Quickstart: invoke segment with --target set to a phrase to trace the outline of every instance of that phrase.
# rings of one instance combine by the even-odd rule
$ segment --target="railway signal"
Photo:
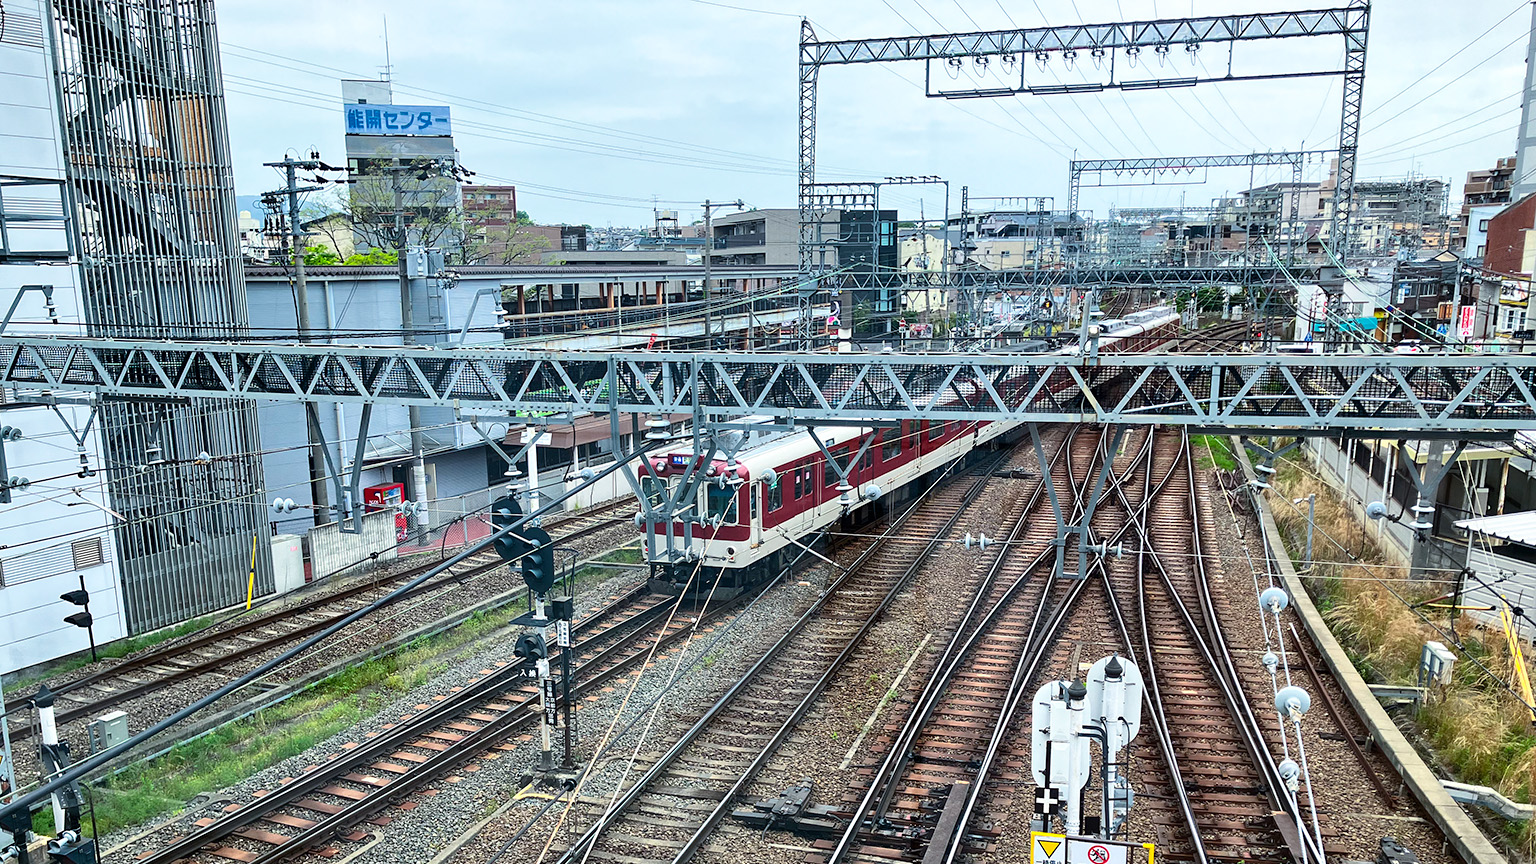
[[[504,496],[491,504],[491,520],[493,529],[498,532],[512,525],[521,514],[521,509],[514,496]],[[503,560],[510,562],[515,561],[529,551],[529,545],[525,539],[513,532],[508,532],[497,537],[493,542],[494,549]]]
[[[541,528],[525,525],[522,529],[523,539],[527,542],[528,550],[522,558],[522,574],[525,582],[532,592],[542,597],[553,587],[555,580],[555,567],[553,542],[548,532]]]
[[[67,623],[87,631],[90,644],[91,655],[93,662],[97,660],[97,651],[94,639],[93,618],[89,608],[90,596],[88,591],[83,588],[69,591],[59,595],[64,602],[77,606],[82,607],[82,611],[65,616],[63,620]]]

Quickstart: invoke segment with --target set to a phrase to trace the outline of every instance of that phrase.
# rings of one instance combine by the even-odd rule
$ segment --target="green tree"
[[[343,263],[347,266],[384,266],[397,264],[399,259],[396,251],[392,250],[374,248],[366,252],[353,254],[347,257]]]
[[[533,221],[527,211],[521,210],[517,210],[515,213],[515,219],[518,224],[527,225],[533,224]]]
[[[332,249],[325,246],[310,245],[305,247],[304,256],[304,262],[306,266],[333,266],[341,263],[340,259]]]

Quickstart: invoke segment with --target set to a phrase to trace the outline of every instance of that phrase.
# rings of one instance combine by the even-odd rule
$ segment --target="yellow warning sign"
[[[1031,864],[1131,864],[1130,851],[1139,849],[1146,852],[1146,864],[1153,864],[1155,851],[1152,843],[1135,844],[1041,832],[1031,832]]]
[[[1062,835],[1037,832],[1032,832],[1032,864],[1066,864],[1066,837]]]

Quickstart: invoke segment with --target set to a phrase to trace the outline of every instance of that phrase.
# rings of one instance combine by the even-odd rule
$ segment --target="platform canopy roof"
[[[1459,528],[1516,544],[1536,548],[1536,511],[1522,511],[1518,512],[1459,520],[1454,523]]]

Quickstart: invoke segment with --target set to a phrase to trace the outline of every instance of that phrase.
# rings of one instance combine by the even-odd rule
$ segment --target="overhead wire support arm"
[[[1227,44],[1230,53],[1238,43],[1313,37],[1343,37],[1345,54],[1341,68],[1299,68],[1238,74],[1230,60],[1220,72],[1179,78],[1118,79],[1112,62],[1107,81],[1033,88],[1021,79],[1019,86],[957,93],[926,93],[931,96],[986,97],[1031,93],[1037,95],[1065,95],[1109,89],[1136,90],[1191,86],[1202,83],[1343,75],[1338,175],[1330,238],[1342,254],[1347,248],[1353,204],[1353,191],[1370,12],[1369,0],[1352,0],[1345,6],[1315,10],[1241,14],[993,30],[913,36],[820,41],[808,21],[802,21],[799,57],[799,194],[802,244],[800,252],[801,270],[809,274],[815,266],[813,244],[816,227],[811,200],[815,181],[816,103],[819,70],[824,66],[915,61],[957,62],[962,59],[1021,58],[1030,53],[1043,60],[1056,53],[1071,56],[1082,50],[1099,57],[1108,52],[1166,51],[1173,44],[1194,51],[1204,44]]]

